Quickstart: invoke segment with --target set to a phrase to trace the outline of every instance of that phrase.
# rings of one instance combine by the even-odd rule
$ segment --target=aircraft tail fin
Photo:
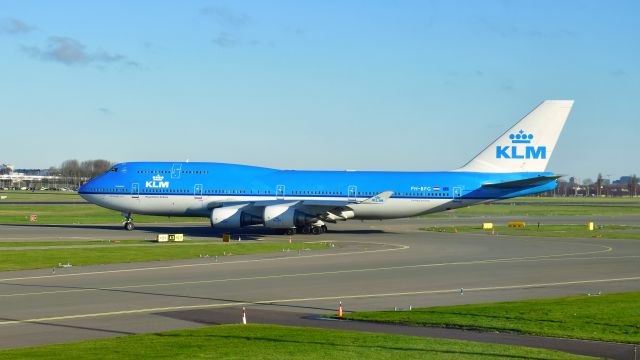
[[[546,168],[560,134],[573,105],[574,100],[545,100],[538,106],[503,134],[468,163],[455,171],[476,172],[494,172],[498,173],[515,172],[543,172]]]

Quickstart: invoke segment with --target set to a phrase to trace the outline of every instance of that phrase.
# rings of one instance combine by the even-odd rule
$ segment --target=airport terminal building
[[[7,190],[11,189],[18,190],[26,190],[30,189],[34,190],[47,189],[67,189],[68,187],[64,178],[60,176],[50,175],[48,170],[36,169],[14,169],[13,165],[7,164],[0,164],[0,189]]]

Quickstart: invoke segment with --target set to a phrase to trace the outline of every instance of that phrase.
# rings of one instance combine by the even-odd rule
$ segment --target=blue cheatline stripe
[[[275,198],[277,196],[270,194],[208,194],[196,195],[193,193],[146,193],[142,192],[137,194],[118,192],[92,192],[84,191],[78,193],[83,194],[104,195],[141,196],[154,195],[167,196],[179,196],[218,197],[226,196],[245,197],[271,197]],[[347,196],[325,195],[284,195],[285,200],[291,200],[291,198],[343,198],[347,199]],[[399,199],[439,199],[452,200],[452,197],[424,197],[402,196],[394,195],[390,198]],[[496,199],[493,197],[465,197],[457,197],[456,199]],[[361,199],[363,200],[371,198],[371,196],[357,196],[356,199]]]

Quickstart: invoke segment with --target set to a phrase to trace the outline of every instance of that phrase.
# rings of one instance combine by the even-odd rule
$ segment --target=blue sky
[[[640,3],[635,1],[203,1],[180,2],[171,1],[64,1],[48,2],[3,0],[0,9],[0,127],[3,131],[0,161],[22,168],[50,167],[70,158],[85,159],[103,158],[115,161],[215,161],[299,169],[444,170],[460,167],[543,99],[576,99],[575,105],[548,170],[592,179],[600,172],[616,177],[640,172],[637,148],[640,126],[639,106],[640,82]]]

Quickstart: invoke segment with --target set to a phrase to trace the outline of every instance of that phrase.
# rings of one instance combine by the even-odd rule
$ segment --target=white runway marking
[[[599,257],[575,258],[557,258],[560,256],[570,256],[599,253],[611,251],[611,247],[600,251],[585,253],[574,253],[562,255],[551,255],[526,257],[467,261],[429,264],[407,265],[388,267],[384,267],[357,269],[291,274],[234,278],[207,280],[165,283],[132,285],[113,287],[80,289],[49,291],[23,293],[7,294],[0,295],[0,298],[7,297],[25,296],[34,295],[44,295],[66,293],[119,290],[138,288],[188,285],[210,283],[216,283],[238,281],[263,280],[267,279],[300,277],[364,272],[397,270],[445,266],[464,265],[475,265],[480,264],[524,262],[540,261],[600,259]]]
[[[461,289],[444,289],[440,290],[430,290],[406,292],[386,293],[343,295],[323,297],[307,298],[268,300],[209,304],[148,308],[118,311],[60,316],[19,320],[1,321],[0,325],[8,325],[38,323],[63,320],[133,314],[167,311],[214,308],[237,306],[279,304],[297,302],[320,301],[324,300],[355,299],[382,297],[404,296],[451,293],[458,293]],[[634,281],[640,280],[640,276],[633,277],[572,281],[544,283],[524,284],[500,286],[465,288],[465,292],[473,292],[503,290],[523,289],[537,287],[547,287],[594,283],[609,282]]]
[[[96,275],[130,272],[160,270],[183,268],[211,266],[217,266],[227,264],[232,264],[262,262],[288,260],[307,258],[353,255],[355,254],[376,253],[403,250],[409,249],[409,246],[383,243],[369,243],[353,242],[367,245],[390,246],[395,248],[387,249],[371,250],[353,251],[341,253],[324,254],[302,255],[287,257],[231,261],[224,262],[175,265],[112,270],[65,274],[48,275],[8,278],[0,279],[0,281],[10,281],[51,278]],[[544,255],[528,257],[499,259],[477,260],[480,262],[485,262],[490,261],[495,262],[528,259],[562,257],[584,255],[589,255],[612,251],[613,248],[603,245],[591,245],[603,248],[603,250],[584,252]],[[448,263],[444,264],[428,264],[422,266],[431,266],[457,264],[458,263]],[[342,243],[350,241],[334,241],[328,240],[322,242],[333,243]]]
[[[299,255],[287,257],[231,261],[212,263],[189,264],[149,267],[114,270],[97,271],[91,272],[65,274],[36,276],[9,278],[0,279],[0,281],[7,281],[24,280],[50,278],[79,276],[92,275],[99,275],[117,273],[142,271],[161,270],[181,268],[212,266],[216,266],[226,264],[234,264],[273,261],[323,257],[334,256],[341,256],[359,254],[385,252],[403,250],[409,249],[411,247],[404,245],[389,244],[383,243],[362,243],[368,245],[381,245],[395,247],[390,249],[368,250],[346,252],[342,253],[303,255]],[[333,241],[329,240],[323,242],[332,243],[350,242],[348,241]]]

